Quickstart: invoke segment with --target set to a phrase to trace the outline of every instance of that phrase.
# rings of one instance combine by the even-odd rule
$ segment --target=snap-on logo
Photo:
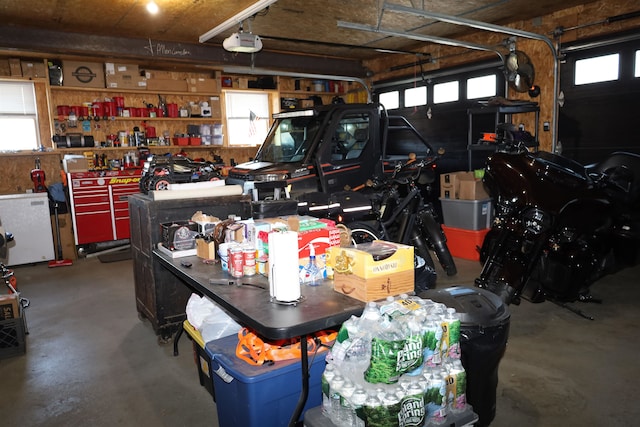
[[[124,178],[118,177],[110,178],[109,185],[120,184],[126,184],[137,183],[140,181],[140,177],[128,177]]]

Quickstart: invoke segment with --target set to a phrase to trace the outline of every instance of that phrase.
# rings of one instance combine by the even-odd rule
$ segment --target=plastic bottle
[[[355,390],[355,386],[353,382],[346,379],[341,389],[339,421],[340,426],[350,427],[354,424],[355,413],[354,409],[351,403],[351,399],[353,394]]]
[[[460,359],[461,355],[460,342],[460,328],[461,324],[459,316],[454,308],[447,308],[442,323],[443,333],[443,337],[442,341],[443,345],[443,354],[442,353],[443,360],[448,359]]]
[[[466,408],[466,372],[462,364],[461,360],[457,359],[448,364],[447,396],[448,396],[449,409],[453,412],[458,413],[464,411]]]
[[[310,252],[309,261],[302,270],[302,282],[307,284],[311,286],[316,286],[322,284],[322,278],[320,275],[320,270],[316,262],[315,250],[313,244],[309,244]]]
[[[446,373],[438,372],[434,372],[429,384],[426,394],[427,422],[434,424],[442,424],[446,421],[447,411],[446,383],[447,375]]]
[[[325,369],[321,378],[322,398],[322,414],[329,418],[331,417],[331,408],[330,389],[330,385],[336,375],[335,370],[335,366],[330,363],[326,365]]]
[[[424,359],[424,363],[428,366],[432,367],[441,363],[440,342],[442,338],[442,329],[438,321],[438,317],[435,315],[428,315],[424,327],[425,344],[423,349]]]
[[[336,424],[340,424],[341,414],[341,396],[342,388],[345,382],[344,376],[340,375],[336,375],[333,379],[330,384],[330,419]]]
[[[363,387],[357,386],[353,393],[351,397],[351,402],[354,412],[355,416],[353,420],[352,427],[365,427],[363,408],[367,398],[367,393]]]

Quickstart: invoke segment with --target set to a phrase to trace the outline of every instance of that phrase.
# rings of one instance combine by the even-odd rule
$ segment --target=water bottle
[[[449,408],[452,412],[456,413],[463,412],[466,408],[466,372],[462,364],[461,360],[457,359],[448,364],[448,378],[447,382],[448,386]]]
[[[353,382],[346,379],[341,389],[339,421],[338,426],[350,427],[354,424],[355,413],[354,409],[351,403],[351,399],[353,394],[355,390],[355,386]]]
[[[331,417],[331,408],[330,389],[330,385],[335,376],[335,366],[329,362],[326,366],[321,379],[322,397],[322,414],[329,418]]]
[[[368,396],[366,391],[363,387],[357,386],[354,391],[351,397],[351,402],[354,412],[355,417],[353,419],[352,427],[365,427],[363,408],[364,405]]]
[[[341,397],[342,387],[346,381],[342,375],[336,375],[330,384],[330,419],[336,424],[340,424],[341,414],[341,402],[340,404]]]
[[[461,324],[459,316],[454,308],[447,308],[443,319],[442,326],[443,331],[442,346],[443,353],[442,356],[443,360],[450,359],[460,359],[461,355],[460,346],[460,330]]]

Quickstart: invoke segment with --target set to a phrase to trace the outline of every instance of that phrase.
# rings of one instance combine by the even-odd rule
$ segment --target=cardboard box
[[[152,78],[147,80],[147,90],[159,91],[182,92],[187,92],[187,84],[186,80],[162,79],[158,79]]]
[[[130,75],[140,76],[140,71],[137,64],[127,64],[106,62],[105,65],[105,76],[114,75],[127,75],[132,76]]]
[[[105,88],[105,82],[104,65],[101,63],[74,61],[69,61],[65,60],[63,63],[63,86],[82,87]]]
[[[21,63],[20,59],[14,58],[9,58],[10,76],[15,77],[20,77],[22,76],[22,72]]]
[[[111,74],[106,76],[106,87],[110,89],[126,89],[147,90],[147,82],[146,78],[133,74]]]
[[[314,101],[311,99],[299,99],[298,104],[298,108],[310,108],[314,106]]]
[[[66,172],[84,172],[88,171],[89,167],[89,163],[86,157],[77,155],[66,155],[63,159],[63,167]]]
[[[143,72],[144,76],[148,79],[157,79],[180,80],[185,80],[189,77],[189,73],[185,72],[174,71],[154,70],[144,70]]]
[[[43,61],[21,61],[21,66],[22,76],[28,78],[47,78],[47,68]]]
[[[443,174],[440,177],[440,182],[441,192],[440,197],[444,199],[456,199],[473,200],[484,199],[489,197],[483,186],[482,180],[475,178],[475,172],[460,171]]]
[[[360,249],[337,247],[331,247],[327,253],[326,260],[327,266],[333,271],[334,290],[362,301],[372,301],[413,291],[414,287],[414,250],[412,246],[383,241],[375,241],[368,245],[360,245]]]
[[[319,256],[323,255],[328,251],[330,247],[335,247],[340,245],[340,230],[335,227],[327,227],[322,228],[298,232],[298,259],[304,259],[310,257],[310,249],[313,244],[315,256]]]
[[[214,241],[207,241],[204,239],[196,238],[196,244],[197,256],[203,259],[212,260],[216,259],[216,246]]]
[[[18,318],[20,317],[19,304],[19,298],[18,294],[7,294],[5,295],[0,295],[0,320],[6,320]]]
[[[389,296],[396,296],[405,293],[409,293],[414,291],[415,282],[414,270],[388,274],[384,277],[379,277],[366,279],[353,275],[334,275],[334,290],[356,299],[366,302],[380,300],[384,299]]]
[[[58,214],[58,220],[60,228],[60,242],[62,247],[63,259],[77,260],[77,255],[73,231],[71,213]],[[51,215],[51,223],[54,239],[54,247],[58,247],[57,237],[55,231],[56,224],[55,223],[55,216]]]
[[[4,59],[0,58],[0,76],[10,76],[11,74],[11,70],[8,59]]]
[[[221,105],[220,98],[219,96],[211,96],[209,100],[209,104],[211,108],[211,111],[212,117],[216,118],[220,118],[222,115]]]
[[[218,91],[217,81],[215,79],[205,78],[192,78],[194,77],[186,79],[189,92],[202,93],[214,93]]]

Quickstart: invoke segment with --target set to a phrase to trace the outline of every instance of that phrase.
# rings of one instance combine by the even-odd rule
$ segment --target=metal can
[[[238,246],[234,246],[229,249],[229,257],[228,261],[229,267],[229,273],[234,277],[239,278],[243,277],[244,273],[243,268],[243,254],[242,249]]]
[[[243,250],[243,272],[245,276],[251,276],[255,275],[256,271],[256,252],[254,248],[250,247],[244,247]]]

